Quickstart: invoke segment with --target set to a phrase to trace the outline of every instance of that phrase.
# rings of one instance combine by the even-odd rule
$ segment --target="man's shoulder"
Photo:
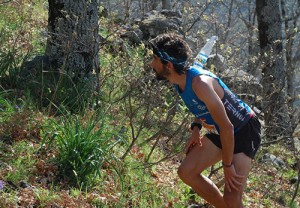
[[[206,75],[208,74],[199,74],[195,76],[192,78],[192,82],[193,86],[195,84],[205,84],[212,83],[214,79],[213,77],[209,76]]]
[[[192,80],[192,87],[194,91],[197,90],[198,92],[202,91],[206,91],[207,87],[211,86],[212,81],[213,83],[213,78],[208,76],[202,76],[201,74],[197,76],[195,76]]]

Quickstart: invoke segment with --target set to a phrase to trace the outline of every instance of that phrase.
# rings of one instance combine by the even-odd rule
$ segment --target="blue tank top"
[[[213,119],[205,104],[197,97],[192,88],[192,82],[193,78],[197,76],[204,75],[212,77],[217,80],[220,85],[224,91],[224,96],[221,100],[224,105],[227,115],[234,127],[234,131],[235,133],[248,122],[251,117],[253,117],[253,112],[250,107],[235,96],[230,90],[222,81],[222,80],[212,73],[199,67],[195,65],[191,67],[186,72],[186,84],[185,88],[183,92],[179,89],[179,86],[175,84],[175,88],[183,100],[187,107],[195,116],[195,117],[200,118],[202,126],[207,129],[210,133],[219,134],[219,128]]]

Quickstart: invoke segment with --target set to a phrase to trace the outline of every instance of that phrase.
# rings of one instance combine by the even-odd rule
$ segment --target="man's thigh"
[[[238,153],[233,155],[233,164],[235,168],[237,174],[240,175],[244,176],[244,178],[239,180],[244,185],[237,191],[232,189],[232,190],[230,193],[227,188],[226,186],[224,192],[225,197],[229,195],[231,197],[242,200],[242,195],[243,191],[246,186],[246,183],[249,172],[251,168],[251,163],[252,159],[243,153]]]
[[[221,149],[214,145],[208,138],[204,136],[202,139],[202,146],[198,145],[196,145],[192,148],[183,161],[180,167],[196,173],[198,174],[202,172],[204,170],[217,162],[221,160],[222,156],[221,151]]]

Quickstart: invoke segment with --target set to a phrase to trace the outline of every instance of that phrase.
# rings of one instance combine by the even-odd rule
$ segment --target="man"
[[[231,207],[243,208],[242,199],[242,193],[246,185],[246,181],[251,165],[251,161],[254,157],[260,144],[260,124],[251,108],[236,97],[224,83],[217,77],[213,74],[195,65],[188,66],[191,50],[185,41],[179,36],[175,34],[163,34],[150,41],[153,51],[153,59],[150,65],[156,73],[158,79],[165,79],[174,84],[176,89],[190,111],[196,116],[191,126],[192,134],[186,145],[185,150],[186,156],[179,168],[178,173],[183,182],[190,186],[203,198],[208,202],[218,208]],[[223,169],[225,180],[224,194],[217,188],[213,182],[202,174],[205,169],[216,163],[222,159]],[[208,133],[201,138],[200,134],[201,127],[205,127]]]

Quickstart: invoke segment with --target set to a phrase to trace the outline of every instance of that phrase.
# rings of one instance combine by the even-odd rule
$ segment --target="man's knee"
[[[224,194],[223,198],[224,198],[225,203],[226,203],[228,208],[241,208],[242,206],[242,198],[240,193],[234,193],[236,194],[230,193],[228,194]]]
[[[196,177],[200,175],[202,171],[198,171],[194,169],[189,168],[183,165],[180,165],[177,171],[177,173],[179,177],[184,183],[188,184],[188,185],[194,181],[194,177]]]
[[[177,171],[177,173],[180,179],[185,183],[189,185],[193,177],[192,178],[193,174],[193,171],[189,169],[183,165],[180,165]]]
[[[183,165],[180,165],[177,171],[177,173],[180,179],[184,182],[185,182],[189,179],[188,174],[189,176],[189,172],[185,167],[184,169]]]

